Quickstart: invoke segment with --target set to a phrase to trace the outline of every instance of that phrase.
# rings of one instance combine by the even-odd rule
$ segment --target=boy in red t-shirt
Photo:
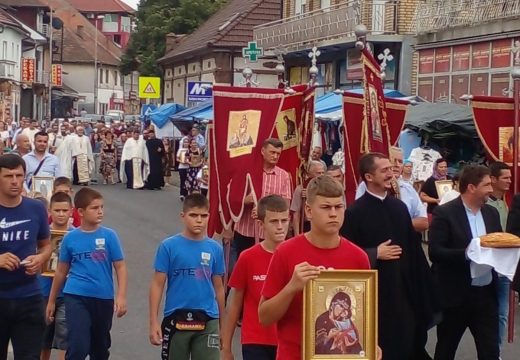
[[[261,326],[258,319],[258,307],[264,282],[273,253],[278,246],[285,240],[289,225],[289,211],[287,201],[278,195],[271,195],[263,198],[259,201],[257,210],[258,218],[264,230],[265,237],[264,241],[242,252],[234,268],[229,284],[232,289],[225,322],[222,333],[222,360],[234,360],[231,348],[233,335],[243,307],[242,335],[242,355],[244,360],[276,360],[277,340],[275,324],[268,327]]]
[[[64,192],[72,198],[73,194],[72,182],[69,178],[65,177],[59,177],[54,180],[53,189],[53,194],[60,192]],[[76,228],[81,225],[81,220],[77,209],[73,207],[70,220],[70,225]],[[52,220],[49,216],[49,223],[52,223]]]
[[[307,188],[307,200],[305,206],[305,213],[311,224],[311,230],[304,234],[299,235],[281,244],[273,255],[262,292],[262,296],[259,307],[259,319],[262,325],[268,326],[276,323],[278,338],[277,360],[300,360],[302,356],[302,337],[303,289],[308,281],[317,278],[321,270],[342,269],[369,269],[370,265],[367,254],[360,248],[339,235],[339,231],[344,219],[343,187],[338,182],[327,176],[321,176],[311,180]]]

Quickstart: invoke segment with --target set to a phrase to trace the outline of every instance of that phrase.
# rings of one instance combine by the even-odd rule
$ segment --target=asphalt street
[[[122,184],[94,186],[105,196],[105,225],[116,230],[120,236],[125,251],[129,273],[128,306],[128,313],[123,319],[113,319],[111,359],[117,360],[144,359],[160,359],[160,348],[150,345],[148,338],[148,289],[153,267],[153,260],[157,246],[164,238],[181,230],[179,215],[181,204],[178,198],[178,188],[171,186],[160,191],[138,190],[127,190]],[[520,351],[520,338],[518,334],[520,330],[520,308],[517,307],[516,326],[516,344],[505,344],[502,355],[502,360],[516,360]],[[459,349],[456,360],[476,360],[476,352],[472,337],[467,330]],[[435,329],[430,331],[427,349],[432,355],[435,345]],[[235,337],[235,359],[241,359],[239,347],[239,336],[238,331]],[[396,323],[396,336],[399,336],[399,328]]]

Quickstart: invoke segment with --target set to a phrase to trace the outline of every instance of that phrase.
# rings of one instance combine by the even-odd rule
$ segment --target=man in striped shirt
[[[263,158],[263,171],[262,192],[260,198],[270,195],[278,195],[285,199],[289,205],[291,198],[291,183],[289,174],[284,170],[277,166],[283,148],[283,144],[279,139],[271,138],[264,141],[261,151]],[[243,251],[255,244],[255,237],[261,240],[264,238],[263,229],[255,222],[256,212],[256,208],[253,200],[253,196],[249,193],[244,200],[244,210],[240,219],[235,225],[233,239],[238,256]]]

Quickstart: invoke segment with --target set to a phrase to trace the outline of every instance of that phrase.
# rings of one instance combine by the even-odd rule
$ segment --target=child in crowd
[[[58,177],[54,180],[53,189],[53,194],[60,192],[64,192],[72,198],[73,194],[72,182],[69,178],[65,177]],[[79,227],[81,222],[79,214],[76,208],[73,207],[70,218],[72,223],[70,224],[74,227]]]
[[[305,214],[311,225],[310,231],[286,241],[278,247],[272,258],[262,292],[259,308],[259,320],[264,327],[276,324],[278,340],[277,359],[282,360],[301,360],[303,290],[307,282],[318,277],[321,269],[370,269],[368,256],[363,250],[344,238],[340,237],[339,232],[344,219],[343,186],[329,176],[320,176],[311,180],[307,188],[307,198],[305,206]]]
[[[154,345],[162,345],[162,358],[180,360],[196,360],[220,360],[219,318],[224,314],[224,294],[223,277],[225,270],[222,246],[214,240],[207,237],[206,232],[209,214],[209,206],[207,198],[197,192],[185,198],[181,215],[184,228],[182,232],[164,240],[158,248],[154,266],[155,270],[150,289],[150,342]],[[158,318],[159,308],[166,282],[168,283],[164,309],[164,318],[161,325]]]
[[[205,196],[207,196],[209,187],[209,170],[208,166],[204,160],[203,164],[204,164],[197,174],[197,180],[199,183],[200,192]]]
[[[260,199],[257,209],[258,218],[264,230],[265,237],[264,241],[242,252],[234,268],[229,284],[232,289],[228,302],[228,308],[222,334],[222,360],[229,360],[234,359],[231,349],[233,335],[243,307],[242,336],[242,354],[244,360],[276,360],[277,339],[275,326],[262,327],[258,319],[258,307],[264,282],[271,259],[276,248],[285,240],[289,225],[289,208],[286,200],[277,195],[271,195]]]
[[[54,322],[48,324],[45,329],[41,355],[41,360],[49,360],[51,355],[51,349],[58,349],[58,360],[65,360],[65,351],[67,348],[66,335],[67,337],[67,330],[65,322],[65,307],[62,290],[56,297],[55,313],[56,313]],[[57,192],[51,197],[49,206],[48,206],[51,223],[50,227],[51,231],[68,231],[73,229],[69,224],[69,220],[72,212],[72,201],[69,195],[63,192]],[[40,283],[44,297],[48,300],[52,284],[53,277],[47,276],[40,276]],[[59,244],[57,249],[52,249],[51,259],[59,253]]]
[[[109,359],[109,350],[111,342],[110,332],[112,325],[113,312],[119,317],[125,316],[127,309],[126,297],[127,285],[127,270],[119,238],[115,231],[102,226],[103,216],[103,198],[100,193],[87,187],[82,189],[74,196],[74,203],[80,215],[81,221],[80,227],[68,233],[64,238],[61,245],[59,261],[49,298],[46,313],[48,321],[54,321],[57,296],[65,281],[64,293],[68,346],[66,355],[68,359],[84,359],[89,355],[91,359],[104,360]],[[112,272],[112,266],[115,270],[118,284],[117,295],[114,302],[114,290]]]

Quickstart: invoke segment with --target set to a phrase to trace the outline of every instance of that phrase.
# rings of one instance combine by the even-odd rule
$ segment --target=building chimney
[[[84,30],[84,26],[82,25],[77,25],[77,35],[81,38],[83,38]]]
[[[177,46],[181,41],[185,35],[186,34],[182,34],[178,35],[174,33],[170,33],[166,35],[166,53],[167,53],[177,47]]]

